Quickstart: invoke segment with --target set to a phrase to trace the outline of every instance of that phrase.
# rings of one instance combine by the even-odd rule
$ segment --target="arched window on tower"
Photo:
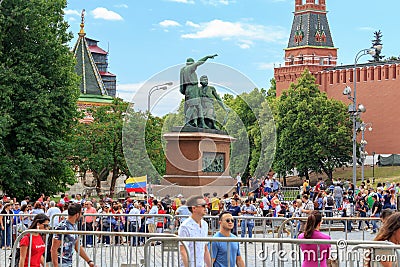
[[[319,61],[319,65],[324,65],[324,58],[322,57],[320,57]]]

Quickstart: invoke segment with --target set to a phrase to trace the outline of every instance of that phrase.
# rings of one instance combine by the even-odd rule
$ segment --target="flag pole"
[[[147,199],[147,204],[150,204],[149,201],[148,184],[148,178],[147,174],[145,175],[146,179],[146,187],[145,187]]]

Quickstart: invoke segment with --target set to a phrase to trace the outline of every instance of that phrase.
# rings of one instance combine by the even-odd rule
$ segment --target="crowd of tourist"
[[[254,179],[253,183],[258,182],[257,189],[250,192],[244,197],[235,192],[231,195],[225,194],[221,197],[216,193],[206,193],[194,202],[200,202],[201,212],[197,219],[202,218],[206,215],[214,216],[215,220],[206,219],[207,227],[212,228],[214,234],[219,230],[219,235],[227,236],[227,228],[233,236],[238,236],[240,228],[240,237],[252,237],[255,225],[254,217],[308,217],[307,221],[303,220],[295,221],[296,229],[295,237],[317,239],[326,237],[313,231],[317,229],[323,218],[336,217],[379,217],[385,220],[398,209],[399,184],[389,183],[383,184],[379,183],[375,186],[368,180],[356,188],[348,180],[344,181],[340,179],[328,187],[321,177],[314,186],[310,186],[309,180],[305,180],[298,193],[297,199],[288,201],[285,197],[285,193],[280,185],[275,183],[273,177],[268,177],[260,182]],[[0,202],[0,213],[11,215],[1,217],[0,222],[1,233],[0,240],[2,249],[10,249],[19,233],[33,226],[44,228],[48,227],[55,229],[68,218],[68,208],[72,205],[80,205],[82,216],[76,219],[77,229],[91,231],[160,233],[166,230],[177,229],[180,234],[185,237],[185,229],[191,220],[193,229],[193,204],[187,202],[183,195],[179,194],[173,198],[168,195],[157,199],[152,195],[145,195],[140,199],[135,199],[128,197],[121,199],[113,199],[106,195],[100,199],[78,194],[74,195],[62,194],[60,198],[56,201],[44,195],[33,202],[28,196],[21,202],[5,195]],[[85,237],[82,245],[89,248],[100,244],[104,246],[127,244],[134,246],[142,246],[145,240],[141,237],[127,239],[120,237],[89,235]],[[375,234],[378,230],[378,225],[376,220],[369,221],[365,219],[353,225],[352,220],[343,220],[344,231],[353,231],[365,230]],[[175,217],[156,216],[170,214]],[[21,246],[26,245],[24,238]],[[236,259],[241,262],[240,256]]]

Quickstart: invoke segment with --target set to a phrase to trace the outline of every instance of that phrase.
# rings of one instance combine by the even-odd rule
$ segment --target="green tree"
[[[298,80],[297,84],[291,84],[289,89],[283,92],[276,104],[277,144],[277,149],[274,164],[274,170],[283,175],[287,172],[296,168],[300,175],[308,178],[308,171],[323,172],[331,179],[334,168],[342,166],[349,162],[351,158],[352,143],[351,138],[352,129],[346,106],[342,102],[332,99],[328,99],[325,93],[319,91],[318,85],[315,84],[315,78],[306,70]]]
[[[163,130],[162,127],[166,118],[159,118],[147,113],[137,112],[132,108],[127,113],[127,118],[126,118],[123,130],[123,137],[124,153],[126,161],[132,176],[142,176],[147,175],[148,181],[154,184],[159,182],[165,173],[166,164],[163,146],[162,134]]]
[[[101,181],[106,179],[111,172],[110,196],[114,194],[116,180],[122,175],[130,175],[123,153],[122,138],[122,131],[128,103],[124,102],[120,99],[116,98],[111,105],[106,105],[92,108],[88,111],[92,114],[93,122],[89,123],[79,123],[76,127],[74,139],[72,143],[73,149],[71,154],[74,159],[74,163],[85,177],[87,171],[91,170],[96,182],[96,188],[100,194]]]
[[[232,144],[231,174],[241,171],[245,162],[245,170],[243,171],[242,178],[245,178],[250,175],[254,175],[259,176],[265,173],[263,168],[260,168],[260,159],[263,141],[261,131],[262,123],[260,120],[260,115],[263,110],[263,103],[266,102],[266,91],[263,89],[254,88],[250,93],[243,93],[235,97],[225,95],[224,98],[226,105],[230,107],[234,112],[231,112],[225,128],[230,135],[231,135],[238,139]]]
[[[63,10],[66,6],[66,0],[47,1],[43,0],[5,0],[0,7],[0,174],[0,187],[8,193],[18,198],[29,195],[34,197],[42,192],[48,194],[53,194],[66,189],[68,184],[74,184],[74,174],[66,158],[67,152],[67,139],[77,116],[76,103],[79,94],[77,77],[74,71],[75,61],[67,45],[73,35],[67,32],[68,24],[63,19]]]
[[[381,31],[379,30],[374,32],[374,38],[372,41],[372,48],[373,48],[379,45],[382,46],[382,38],[383,36]],[[373,60],[370,60],[370,62],[379,62],[386,56],[381,56],[381,51],[379,50],[375,50],[375,54],[373,56]]]
[[[151,161],[154,167],[159,175],[152,176],[150,181],[154,184],[158,184],[160,180],[161,176],[165,175],[166,167],[166,160],[163,148],[163,143],[162,130],[164,119],[159,117],[154,116],[149,114],[146,125],[145,134],[145,141],[147,154]]]

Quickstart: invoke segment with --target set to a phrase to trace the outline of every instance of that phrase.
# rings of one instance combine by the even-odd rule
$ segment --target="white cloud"
[[[227,5],[237,2],[234,0],[202,0],[202,3],[209,5],[217,6],[218,5]]]
[[[271,42],[275,43],[287,39],[287,34],[283,28],[279,27],[274,27],[255,24],[251,24],[246,22],[234,22],[224,21],[216,19],[209,22],[201,23],[196,32],[183,34],[182,33],[181,37],[187,39],[196,39],[219,38],[225,40],[237,40],[242,48],[249,48],[253,44],[252,41],[257,41]]]
[[[253,45],[253,41],[247,40],[240,40],[238,44],[238,46],[242,49],[248,49]]]
[[[65,9],[64,12],[65,15],[72,15],[81,16],[81,13],[78,11],[77,10]]]
[[[122,16],[115,12],[102,7],[98,7],[91,12],[95,19],[114,20],[123,20]]]
[[[165,20],[159,23],[159,25],[163,27],[174,27],[181,26],[181,24],[176,21],[170,20]]]
[[[125,100],[130,102],[135,94],[145,83],[143,82],[138,82],[140,83],[126,84],[118,84],[117,91],[117,96]]]
[[[364,31],[375,31],[375,29],[371,27],[360,27],[359,30]]]
[[[239,47],[243,49],[249,49],[250,47],[250,45],[245,43],[241,43],[243,44],[239,44]]]
[[[119,5],[114,5],[114,7],[119,8],[128,8],[128,5],[126,4],[117,4]]]
[[[193,0],[165,0],[169,2],[174,2],[188,4],[193,4],[196,2]]]
[[[268,62],[264,62],[260,63],[257,63],[257,69],[260,70],[273,70],[274,68],[279,66],[281,64],[273,62],[266,63]]]
[[[199,28],[202,27],[198,24],[194,23],[191,21],[186,21],[186,25],[194,28]]]

